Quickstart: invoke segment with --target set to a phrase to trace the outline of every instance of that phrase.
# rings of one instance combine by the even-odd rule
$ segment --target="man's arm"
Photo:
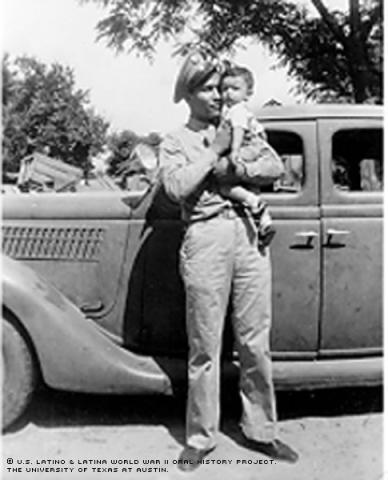
[[[197,161],[192,163],[188,163],[186,155],[178,139],[174,138],[172,135],[168,135],[161,144],[160,151],[161,179],[167,194],[172,199],[176,201],[181,201],[195,191],[209,173],[213,168],[219,157],[212,148],[206,148],[203,156]]]
[[[212,144],[208,147],[204,148],[204,152],[202,157],[191,163],[188,162],[187,155],[178,139],[172,135],[167,135],[162,144],[160,150],[161,179],[167,194],[172,199],[179,202],[186,198],[195,191],[206,177],[213,169],[222,154],[230,148],[231,136],[231,132],[229,126],[221,125],[218,130],[215,138]]]

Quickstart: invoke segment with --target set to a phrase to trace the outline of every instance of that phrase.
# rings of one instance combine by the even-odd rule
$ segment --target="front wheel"
[[[2,339],[3,397],[3,430],[7,429],[13,423],[23,414],[30,402],[37,383],[37,369],[35,360],[32,352],[20,327],[13,321],[3,315],[2,330]]]

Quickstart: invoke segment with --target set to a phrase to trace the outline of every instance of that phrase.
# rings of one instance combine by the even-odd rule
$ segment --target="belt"
[[[251,213],[248,210],[241,206],[234,207],[226,207],[219,211],[209,216],[192,220],[185,222],[188,226],[190,224],[217,218],[234,219],[239,217],[242,218],[247,218],[251,217]]]

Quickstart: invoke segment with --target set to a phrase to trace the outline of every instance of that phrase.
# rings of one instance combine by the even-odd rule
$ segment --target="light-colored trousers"
[[[276,411],[269,343],[271,320],[271,272],[269,251],[260,253],[257,247],[257,234],[254,224],[247,218],[236,217],[232,218],[217,217],[193,223],[188,226],[180,252],[181,270],[186,292],[186,319],[189,348],[188,369],[189,382],[186,421],[186,443],[192,447],[204,449],[214,447],[219,426],[220,408],[220,359],[223,328],[228,302],[232,294],[232,322],[240,363],[240,392],[243,410],[241,426],[246,437],[259,441],[272,441],[275,437]]]

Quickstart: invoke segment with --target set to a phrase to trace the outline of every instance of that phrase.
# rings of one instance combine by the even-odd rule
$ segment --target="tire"
[[[3,421],[2,429],[5,430],[22,416],[30,402],[37,384],[37,367],[33,353],[20,327],[13,321],[3,315],[2,330],[2,359],[3,401],[2,405]]]

